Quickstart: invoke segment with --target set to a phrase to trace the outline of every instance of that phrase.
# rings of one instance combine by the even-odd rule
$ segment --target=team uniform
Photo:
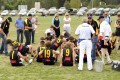
[[[42,62],[43,60],[43,55],[41,54],[40,53],[37,57],[36,61],[38,62]],[[38,53],[46,48],[44,47],[38,47],[37,51]]]
[[[44,65],[54,65],[55,63],[55,57],[53,57],[53,50],[51,49],[44,49],[42,54],[43,58],[43,61]]]
[[[65,66],[73,66],[73,50],[70,48],[65,48],[64,47],[63,52],[62,65]]]
[[[28,46],[24,46],[20,43],[16,41],[14,41],[13,40],[12,45],[18,45],[18,51],[24,56],[28,55],[25,53],[29,53],[29,47]]]
[[[58,38],[53,41],[55,42],[52,42],[51,49],[56,50],[57,50],[60,45],[61,47],[62,42],[63,43],[61,39],[59,38]]]
[[[19,56],[18,55],[19,52],[16,50],[14,50],[10,52],[10,62],[12,66],[23,66],[22,62],[21,61]]]

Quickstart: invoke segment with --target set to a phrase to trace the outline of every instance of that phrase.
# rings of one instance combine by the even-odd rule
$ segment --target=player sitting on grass
[[[33,48],[32,50],[32,45],[29,45],[25,46],[20,43],[16,41],[12,41],[11,39],[7,39],[6,43],[10,45],[11,46],[18,45],[18,50],[23,56],[27,56],[27,52],[28,54],[30,51],[32,57],[33,55],[34,57]]]
[[[75,55],[74,48],[71,44],[71,42],[66,42],[66,43],[65,47],[61,50],[60,61],[60,67],[63,66],[75,66]]]
[[[27,56],[23,56],[18,50],[18,45],[13,45],[12,48],[13,49],[10,53],[10,62],[12,66],[24,66],[23,62],[20,60],[23,59],[30,64],[32,63],[32,59],[28,60]]]
[[[42,54],[43,58],[43,61],[44,65],[54,65],[56,61],[55,62],[56,58],[57,57],[55,56],[60,54],[59,51],[56,51],[52,49],[50,49],[51,45],[51,42],[49,41],[48,40],[45,44],[46,47],[47,48],[39,52],[41,53],[38,54]]]

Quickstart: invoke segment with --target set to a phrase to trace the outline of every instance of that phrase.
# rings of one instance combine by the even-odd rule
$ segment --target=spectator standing
[[[52,20],[52,24],[54,28],[54,29],[57,39],[60,35],[60,22],[61,24],[58,14],[55,14],[54,18]]]
[[[23,43],[23,37],[24,25],[24,20],[22,19],[22,15],[19,15],[19,18],[15,21],[15,25],[17,30],[17,42],[19,42]],[[20,41],[20,39],[21,39],[21,40]]]
[[[63,18],[64,22],[63,30],[67,31],[69,34],[71,30],[71,28],[70,24],[71,20],[69,13],[65,13],[64,20]]]
[[[109,14],[107,13],[109,12],[104,12],[103,15],[105,19],[105,21],[109,23],[111,26],[112,21]]]

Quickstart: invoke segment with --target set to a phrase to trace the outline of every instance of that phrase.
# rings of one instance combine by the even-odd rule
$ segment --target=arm
[[[73,66],[75,66],[75,52],[73,48]]]
[[[6,38],[6,34],[2,31],[4,30],[0,28],[0,33],[4,35]]]
[[[19,51],[18,56],[23,59],[27,62],[29,62],[28,58],[25,56],[23,56]]]
[[[62,67],[62,63],[63,53],[63,49],[61,50],[60,59],[60,67]]]
[[[59,55],[61,53],[58,51],[53,50],[53,52],[55,55]]]
[[[80,32],[79,31],[79,26],[78,26],[75,32],[75,35],[78,36],[79,36]]]

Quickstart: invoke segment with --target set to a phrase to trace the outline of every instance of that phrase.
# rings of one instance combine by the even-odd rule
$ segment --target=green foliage
[[[70,5],[69,1],[65,1],[64,6],[65,7],[67,8],[65,9],[70,9]]]
[[[80,8],[81,4],[81,0],[71,0],[70,3],[70,7],[73,8]]]

